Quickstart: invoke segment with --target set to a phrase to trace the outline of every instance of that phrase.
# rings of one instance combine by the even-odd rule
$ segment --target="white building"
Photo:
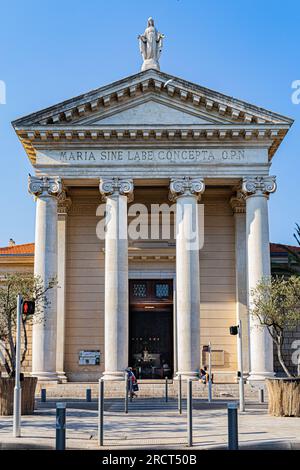
[[[277,188],[271,169],[272,159],[292,123],[291,119],[162,72],[158,68],[159,52],[154,50],[152,60],[145,58],[150,39],[145,31],[142,42],[145,61],[141,72],[14,121],[13,125],[33,166],[35,175],[29,178],[29,190],[36,198],[35,272],[46,281],[57,274],[59,288],[51,290],[46,323],[34,324],[32,342],[32,372],[42,380],[96,380],[103,372],[106,379],[120,379],[127,365],[133,366],[141,377],[158,377],[180,373],[194,378],[206,361],[205,346],[212,342],[215,381],[232,381],[238,369],[236,337],[229,335],[229,327],[241,319],[243,325],[244,367],[251,380],[260,380],[273,374],[272,344],[267,332],[253,324],[248,314],[249,292],[261,277],[270,274],[268,211],[268,197]],[[138,204],[164,204],[177,206],[178,237],[136,240],[118,237],[118,233],[126,233]],[[204,233],[204,245],[200,250],[187,248],[185,240],[191,229],[189,208],[195,209],[200,198],[205,211],[197,229]],[[109,212],[106,240],[102,240],[98,233],[101,209],[96,210],[104,198]]]

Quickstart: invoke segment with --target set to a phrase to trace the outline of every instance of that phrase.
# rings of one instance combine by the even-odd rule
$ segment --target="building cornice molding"
[[[149,70],[110,84],[37,112],[13,121],[13,126],[17,127],[22,123],[29,125],[37,124],[39,121],[42,125],[76,121],[89,114],[97,113],[100,109],[104,109],[117,103],[121,103],[138,95],[151,92],[167,96],[173,100],[177,100],[186,103],[191,103],[198,109],[202,108],[223,117],[227,116],[230,121],[266,123],[286,123],[291,125],[293,120],[289,118],[243,101],[223,94],[159,71]]]
[[[147,144],[174,144],[178,143],[191,144],[205,144],[232,145],[239,143],[250,145],[264,146],[268,148],[269,158],[271,158],[288,131],[288,126],[279,127],[272,125],[234,125],[204,124],[206,125],[148,126],[87,126],[65,127],[49,126],[45,128],[38,127],[34,129],[29,128],[15,129],[33,165],[36,163],[36,149],[62,144],[66,147],[74,145],[106,145],[110,143],[136,144],[140,143]]]
[[[269,159],[273,156],[294,121],[283,116],[170,75],[154,70],[149,70],[127,78],[29,115],[14,121],[13,126],[32,163],[35,164],[36,145],[60,142],[108,142],[112,140],[117,142],[140,141],[156,142],[161,140],[170,141],[183,141],[187,140],[220,142],[240,139],[246,142],[266,141],[269,151]],[[209,121],[209,124],[197,125],[174,125],[108,126],[100,120],[118,113],[142,103],[149,101],[150,99]]]

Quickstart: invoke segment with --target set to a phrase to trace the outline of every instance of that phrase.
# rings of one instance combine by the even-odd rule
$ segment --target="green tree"
[[[10,377],[15,376],[16,362],[16,345],[15,340],[16,332],[17,310],[17,295],[21,294],[24,300],[34,300],[36,305],[34,315],[22,315],[22,338],[21,363],[23,363],[28,352],[28,330],[29,326],[36,322],[42,322],[46,321],[45,310],[50,303],[46,296],[47,292],[58,284],[54,278],[49,281],[48,285],[45,286],[40,278],[29,273],[14,273],[12,274],[6,274],[0,287],[0,349],[5,368]]]
[[[275,344],[279,362],[288,377],[293,377],[285,363],[282,351],[284,339],[286,332],[296,327],[300,321],[300,276],[293,275],[288,278],[281,277],[269,278],[263,278],[251,292],[252,307],[249,313],[259,320],[260,324],[266,327]]]

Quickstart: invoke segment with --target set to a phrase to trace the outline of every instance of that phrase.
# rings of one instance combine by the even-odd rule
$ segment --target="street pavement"
[[[163,398],[149,399],[136,398],[129,405],[129,414],[124,414],[124,401],[119,399],[105,399],[104,428],[104,449],[187,449],[187,430],[186,403],[183,401],[183,413],[179,415],[176,400],[171,399],[166,403]],[[99,449],[98,440],[98,403],[96,399],[89,403],[81,399],[52,399],[44,403],[37,401],[36,411],[34,415],[22,417],[22,436],[18,438],[12,438],[12,417],[0,417],[0,449],[55,449],[55,408],[57,402],[66,401],[67,405],[67,414],[66,449]],[[239,433],[239,443],[241,449],[300,449],[300,418],[280,418],[269,416],[267,412],[267,405],[252,402],[247,404],[246,411],[238,415]],[[202,399],[195,399],[193,405],[193,446],[197,449],[222,449],[227,448],[228,437],[227,420],[227,401],[221,400],[215,400],[210,404]]]

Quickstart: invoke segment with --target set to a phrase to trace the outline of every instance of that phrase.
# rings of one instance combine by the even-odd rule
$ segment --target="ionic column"
[[[46,288],[52,280],[57,277],[57,197],[61,191],[61,182],[60,178],[50,178],[44,177],[40,178],[31,176],[29,178],[29,193],[36,195],[36,213],[35,246],[34,275],[39,277]],[[57,290],[55,286],[46,293],[46,297],[48,302],[44,310],[44,321],[33,322],[32,341],[32,375],[36,376],[41,380],[57,380],[56,367],[56,358],[57,306]]]
[[[246,197],[246,220],[247,254],[248,292],[248,305],[250,312],[252,306],[251,291],[263,277],[270,276],[270,255],[269,234],[268,211],[268,196],[276,190],[276,186],[275,177],[270,176],[268,177],[245,177],[243,180],[242,190]],[[250,326],[250,375],[249,380],[258,381],[274,375],[273,368],[273,346],[271,337],[266,328],[260,325],[259,320],[254,317],[250,314],[249,318]]]
[[[177,322],[178,360],[178,374],[181,374],[183,378],[195,378],[198,376],[200,364],[200,282],[199,259],[199,241],[198,210],[197,203],[204,191],[205,186],[202,178],[193,178],[185,177],[178,179],[172,179],[170,183],[170,200],[176,200],[176,278]]]
[[[106,223],[105,246],[105,367],[104,378],[107,380],[119,380],[124,378],[124,370],[128,365],[128,258],[127,217],[127,203],[132,200],[133,192],[133,181],[116,178],[100,180],[100,192],[104,197],[106,201]]]
[[[236,316],[237,324],[241,319],[242,325],[243,362],[244,375],[249,374],[249,324],[247,288],[247,253],[246,230],[246,203],[244,194],[238,189],[235,196],[231,198],[230,202],[233,212],[235,224],[235,254],[236,300]],[[238,370],[241,370],[241,361],[239,355],[239,348],[237,348],[238,360]]]
[[[58,237],[58,253],[57,260],[58,258],[57,277],[58,284],[57,295],[57,336],[56,359],[56,367],[58,379],[61,382],[66,382],[67,380],[64,368],[65,335],[65,328],[66,288],[66,256],[67,234],[67,222],[68,214],[71,204],[71,199],[67,197],[65,189],[63,190],[58,199],[58,213],[57,217]]]

